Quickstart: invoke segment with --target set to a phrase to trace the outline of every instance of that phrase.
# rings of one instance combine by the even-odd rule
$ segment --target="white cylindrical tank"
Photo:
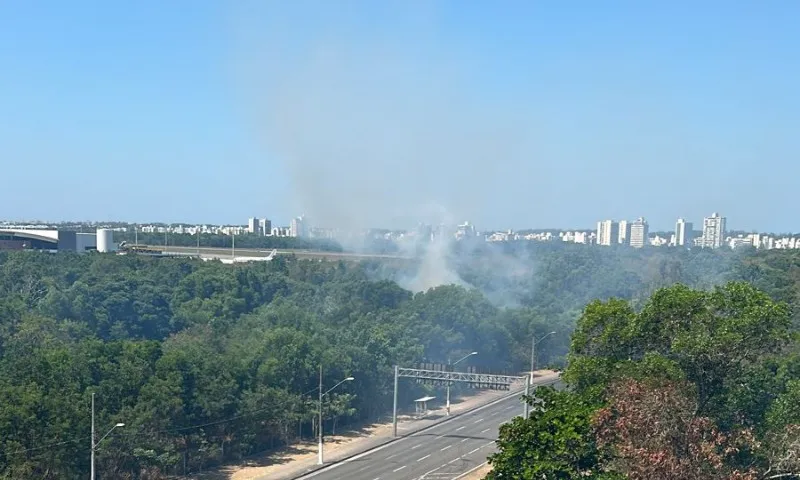
[[[114,251],[113,236],[113,231],[109,229],[98,229],[96,233],[96,248],[98,252],[106,253]]]

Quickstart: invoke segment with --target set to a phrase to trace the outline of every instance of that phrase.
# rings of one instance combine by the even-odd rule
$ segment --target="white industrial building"
[[[113,231],[109,229],[99,229],[94,233],[87,233],[65,230],[53,230],[26,228],[2,228],[0,232],[0,250],[39,250],[84,252],[88,251],[111,252],[116,251],[117,246],[113,241]]]

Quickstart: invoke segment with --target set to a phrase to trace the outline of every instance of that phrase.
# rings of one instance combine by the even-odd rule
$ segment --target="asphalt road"
[[[401,480],[409,479],[454,480],[482,465],[490,454],[495,451],[495,444],[501,424],[524,412],[520,394],[516,394],[461,415],[457,417],[373,450],[301,477],[303,479],[326,480],[344,479],[351,480]]]

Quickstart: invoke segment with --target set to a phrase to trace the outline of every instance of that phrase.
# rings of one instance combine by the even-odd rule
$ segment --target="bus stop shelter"
[[[423,416],[428,413],[427,402],[435,399],[437,397],[431,396],[427,396],[415,400],[415,412],[417,416]]]

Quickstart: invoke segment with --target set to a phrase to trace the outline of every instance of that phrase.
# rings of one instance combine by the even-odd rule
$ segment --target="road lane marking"
[[[470,455],[476,452],[481,448],[483,447],[478,447],[467,453],[467,455]]]
[[[481,418],[477,420],[473,423],[478,423],[484,420],[484,418]]]
[[[452,447],[452,445],[449,445],[441,449],[439,450],[442,451],[443,451],[448,449]]]
[[[454,478],[453,480],[457,480],[462,478],[466,476],[479,469],[488,463],[488,461],[486,461],[481,464]]]
[[[462,426],[458,428],[454,431],[459,431],[465,428],[465,426]]]
[[[393,472],[397,472],[407,467],[404,465],[394,470],[393,471]]]
[[[423,461],[424,460],[430,457],[432,455],[430,454],[427,455],[418,459],[417,462]]]
[[[325,474],[346,464],[359,460],[363,458],[372,456],[381,451],[388,448],[394,448],[413,437],[420,439],[428,431],[450,426],[449,422],[443,421],[413,432],[406,437],[399,438],[394,441],[386,443],[377,447],[345,459],[342,461],[309,473],[301,477],[305,480]],[[473,415],[504,402],[517,399],[522,391],[517,391],[506,396],[493,400],[486,404],[471,410],[468,414]],[[403,430],[407,427],[399,427],[398,430]],[[555,383],[556,380],[550,383]]]
[[[469,438],[465,438],[461,440],[461,443],[466,442],[471,439]]]
[[[490,430],[490,428],[487,428],[485,429],[480,432],[481,434],[486,432]]]
[[[418,444],[411,447],[412,450],[417,448],[421,446],[423,444]]]
[[[396,457],[399,453],[391,455],[387,457],[386,456],[386,460],[388,460],[394,457]]]
[[[456,458],[447,463],[447,465],[451,464],[461,459],[460,457],[458,458]]]

